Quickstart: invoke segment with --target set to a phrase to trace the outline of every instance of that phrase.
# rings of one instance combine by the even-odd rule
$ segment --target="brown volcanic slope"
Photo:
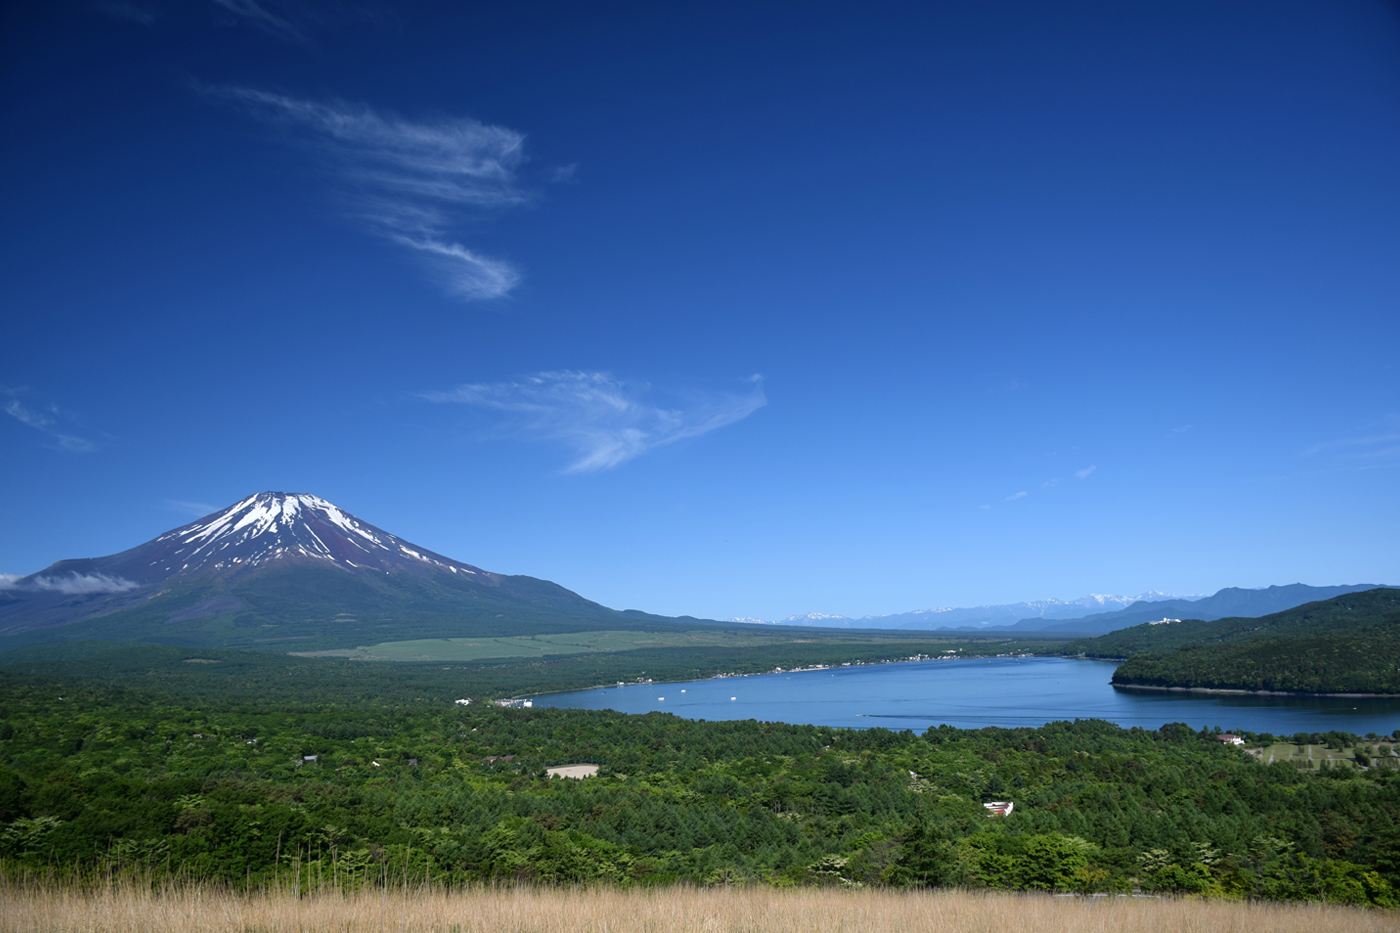
[[[0,635],[10,642],[80,638],[135,640],[169,644],[286,648],[314,646],[345,646],[399,638],[471,637],[645,627],[676,621],[633,611],[617,612],[554,584],[533,577],[495,574],[415,546],[313,495],[264,492],[123,552],[105,557],[62,561],[0,589]]]

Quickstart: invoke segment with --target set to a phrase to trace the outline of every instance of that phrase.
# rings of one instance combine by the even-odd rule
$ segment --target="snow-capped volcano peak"
[[[518,634],[520,624],[532,631],[589,631],[636,624],[641,616],[619,614],[545,579],[492,573],[427,550],[372,525],[315,495],[265,491],[114,555],[63,560],[24,578],[0,578],[0,636],[76,622],[90,623],[109,640],[147,640],[162,644],[235,644],[260,648],[336,644],[371,644],[404,631],[403,638]]]
[[[277,560],[323,561],[353,570],[434,569],[484,577],[486,572],[414,546],[353,516],[320,497],[302,493],[265,492],[248,497],[223,510],[162,535],[149,544],[144,576],[178,575],[193,572],[243,570]]]
[[[297,493],[264,492],[244,499],[222,511],[162,536],[156,540],[179,539],[186,543],[199,543],[201,549],[220,540],[233,536],[241,540],[248,540],[267,533],[276,534],[282,529],[293,530],[298,523],[315,518],[322,518],[350,533],[357,534],[372,542],[379,543],[373,534],[364,530],[356,520],[328,501],[312,495]]]

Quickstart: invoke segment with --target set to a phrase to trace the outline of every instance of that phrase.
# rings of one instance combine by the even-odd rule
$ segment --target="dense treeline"
[[[190,663],[204,694],[143,676],[105,679],[9,674],[0,679],[0,852],[9,868],[135,865],[237,884],[266,882],[360,884],[419,877],[446,883],[496,879],[637,884],[752,880],[776,884],[964,885],[1037,890],[1118,891],[1133,889],[1394,905],[1400,878],[1400,775],[1385,743],[1376,744],[1372,767],[1304,772],[1285,764],[1269,765],[1183,725],[1127,730],[1099,721],[1051,724],[1039,729],[930,730],[924,735],[753,722],[696,723],[665,715],[456,705],[398,680],[385,697],[377,668],[359,670],[361,695],[304,685],[299,697],[272,696],[230,680],[198,679],[213,665]],[[579,782],[544,778],[547,766],[582,762],[601,764],[600,776]],[[995,798],[1015,801],[1012,816],[993,820],[980,804]]]
[[[1342,596],[1256,619],[1187,620],[1166,624],[1142,625],[1065,646],[1065,654],[1128,659],[1114,674],[1113,683],[1128,685],[1334,693],[1400,694],[1400,589],[1382,588]]]
[[[1390,628],[1309,638],[1269,638],[1237,644],[1191,646],[1168,653],[1134,655],[1114,672],[1113,683],[1121,684],[1321,693],[1400,694],[1400,620]]]
[[[118,681],[136,674],[145,682],[182,695],[221,697],[224,691],[298,701],[302,696],[362,698],[372,689],[384,697],[401,699],[426,696],[450,699],[468,689],[471,695],[497,697],[569,690],[643,679],[665,682],[703,678],[723,673],[749,674],[821,664],[870,663],[953,651],[965,656],[1055,651],[1064,640],[850,635],[807,635],[787,643],[733,647],[693,646],[532,658],[393,665],[351,660],[330,660],[212,648],[184,648],[88,641],[34,645],[0,653],[0,671]]]

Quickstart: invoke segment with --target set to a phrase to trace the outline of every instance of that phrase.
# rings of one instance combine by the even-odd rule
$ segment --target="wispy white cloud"
[[[221,8],[227,13],[269,34],[285,40],[304,40],[304,33],[286,16],[280,15],[269,8],[268,4],[254,0],[210,0],[217,6]]]
[[[1083,480],[1096,471],[1097,467],[1096,465],[1092,465],[1085,468],[1075,471],[1075,475],[1078,479]]]
[[[699,436],[739,421],[767,403],[760,376],[751,377],[748,390],[740,394],[723,394],[694,399],[684,408],[663,407],[645,399],[648,387],[628,384],[604,372],[542,372],[512,382],[462,385],[450,390],[423,393],[422,397],[434,402],[462,404],[496,411],[507,415],[507,426],[525,434],[560,443],[573,451],[575,458],[564,472],[579,473],[610,469],[651,450],[688,438]]]
[[[82,574],[74,573],[67,576],[37,577],[30,581],[33,586],[40,590],[57,592],[68,595],[123,592],[136,588],[138,584],[132,581],[99,573],[93,574]]]
[[[1021,491],[1007,497],[1005,501],[1010,502],[1018,500],[1026,497],[1030,494],[1026,491]]]
[[[1373,448],[1380,445],[1386,445],[1400,442],[1400,434],[1375,434],[1327,442],[1313,446],[1305,451],[1305,455],[1312,455],[1324,451],[1334,449],[1348,449]]]
[[[125,592],[135,588],[139,585],[132,581],[99,573],[91,574],[71,573],[49,577],[40,576],[29,579],[27,583],[20,583],[24,578],[7,574],[0,575],[0,589],[40,592],[54,592],[66,595],[80,595]]]
[[[1320,443],[1306,449],[1302,454],[1309,457],[1326,453],[1339,454],[1363,467],[1388,465],[1389,461],[1400,461],[1400,416],[1388,416],[1375,425],[1373,430],[1367,433]]]
[[[1171,429],[1171,433],[1185,433],[1191,431],[1195,425],[1187,423],[1188,424]]]
[[[77,453],[94,452],[98,446],[89,439],[70,432],[71,417],[54,403],[35,400],[33,391],[26,389],[0,388],[0,396],[6,396],[4,411],[17,420],[48,435],[60,448]]]
[[[463,117],[416,122],[358,105],[338,101],[318,102],[243,87],[224,87],[215,92],[248,107],[254,114],[293,130],[332,166],[344,186],[349,212],[379,236],[415,251],[442,279],[447,292],[469,301],[505,296],[519,281],[519,272],[506,261],[488,257],[453,240],[452,228],[486,211],[520,205],[531,199],[518,182],[518,169],[523,159],[523,134]]]
[[[218,506],[201,502],[172,499],[165,499],[165,509],[188,515],[194,518],[200,518],[220,510]]]
[[[446,243],[430,238],[415,238],[395,234],[390,237],[396,242],[424,253],[427,260],[438,271],[448,293],[467,300],[488,299],[504,296],[519,283],[520,274],[508,263],[475,253],[456,243]]]
[[[149,26],[154,24],[156,18],[153,11],[124,0],[102,0],[92,5],[94,9],[112,18]]]
[[[574,183],[577,179],[577,164],[571,162],[571,164],[556,166],[546,172],[546,177],[550,182],[558,184],[569,184]]]

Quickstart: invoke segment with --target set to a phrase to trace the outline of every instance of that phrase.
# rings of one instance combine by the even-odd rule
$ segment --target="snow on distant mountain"
[[[1154,591],[1131,597],[1092,594],[1073,601],[1050,600],[959,609],[931,609],[893,615],[852,618],[813,613],[791,617],[767,624],[851,628],[920,630],[987,631],[1056,636],[1096,635],[1168,617],[1210,620],[1233,616],[1258,617],[1316,601],[1377,587],[1377,583],[1319,587],[1297,584],[1251,589],[1225,588],[1212,595],[1173,596]]]
[[[1013,630],[1052,634],[1098,635],[1124,628],[1167,618],[1214,620],[1229,617],[1255,618],[1347,594],[1377,588],[1378,584],[1352,584],[1317,587],[1299,583],[1246,589],[1232,587],[1221,589],[1213,595],[1192,600],[1178,599],[1147,601],[1101,613],[1094,613],[1069,621],[1045,621],[1030,618],[1012,626]]]
[[[1067,602],[1056,599],[963,608],[940,607],[916,610],[904,613],[854,618],[822,613],[807,613],[770,621],[747,618],[734,618],[729,621],[757,624],[790,625],[818,627],[929,630],[948,628],[982,628],[1007,626],[1027,619],[1066,620],[1124,608],[1138,602],[1199,599],[1200,595],[1180,596],[1154,591],[1134,596],[1091,594]]]

